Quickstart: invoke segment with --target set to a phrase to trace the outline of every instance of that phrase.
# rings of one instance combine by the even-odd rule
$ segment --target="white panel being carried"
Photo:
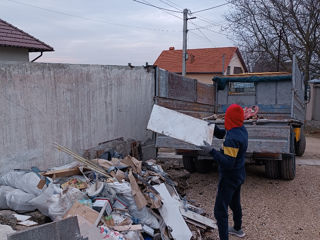
[[[148,129],[161,134],[189,143],[199,146],[204,145],[204,141],[208,142],[210,145],[212,142],[214,130],[214,124],[210,125],[206,121],[195,118],[157,105],[154,105],[150,117],[147,128]]]

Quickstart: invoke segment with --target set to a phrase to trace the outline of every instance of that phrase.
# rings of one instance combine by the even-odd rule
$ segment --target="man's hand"
[[[204,153],[208,154],[214,149],[208,142],[204,141],[203,140],[204,145],[203,146],[199,146],[199,147]]]

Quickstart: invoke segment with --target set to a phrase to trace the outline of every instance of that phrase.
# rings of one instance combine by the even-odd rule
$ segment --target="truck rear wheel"
[[[277,160],[266,160],[265,165],[265,173],[267,178],[274,179],[278,179],[280,176],[280,172],[279,161]]]
[[[295,178],[296,170],[296,166],[295,155],[293,154],[294,155],[284,156],[283,157],[283,161],[282,159],[280,166],[281,164],[281,175],[282,179],[287,180],[292,180]]]
[[[187,156],[183,155],[183,165],[185,169],[191,173],[196,171],[194,160],[194,157],[192,156]]]
[[[304,154],[306,147],[306,138],[302,129],[300,135],[300,140],[297,142],[295,142],[295,152],[297,156],[302,156]]]
[[[281,164],[280,162],[281,172],[281,178],[285,180],[292,180],[295,178],[296,170],[295,151],[295,138],[292,130],[291,132],[290,151],[291,154],[283,154]]]

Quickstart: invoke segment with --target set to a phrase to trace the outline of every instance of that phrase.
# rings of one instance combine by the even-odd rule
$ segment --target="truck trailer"
[[[280,72],[268,73],[249,73],[225,76],[217,76],[213,78],[213,87],[199,89],[199,82],[196,87],[196,99],[194,103],[187,102],[183,99],[174,100],[168,96],[168,85],[161,83],[161,77],[158,79],[155,103],[190,115],[196,117],[208,120],[211,118],[217,118],[212,121],[220,127],[224,128],[223,116],[228,106],[234,103],[241,105],[243,108],[248,107],[255,106],[259,109],[257,118],[245,120],[244,124],[248,132],[249,138],[246,161],[250,163],[265,165],[265,173],[268,178],[280,178],[288,180],[294,179],[296,171],[296,166],[295,155],[302,156],[305,150],[306,142],[304,131],[305,109],[305,86],[303,80],[303,76],[298,67],[296,60],[294,59],[291,73]],[[191,172],[196,170],[203,172],[210,170],[212,162],[208,157],[204,155],[198,147],[160,134],[156,134],[156,148],[171,148],[175,149],[177,154],[181,154],[183,159],[183,164],[186,169]],[[221,148],[223,140],[214,138],[212,145],[217,149]],[[197,101],[205,91],[207,96],[211,94],[209,102]],[[183,87],[179,92],[184,91]]]

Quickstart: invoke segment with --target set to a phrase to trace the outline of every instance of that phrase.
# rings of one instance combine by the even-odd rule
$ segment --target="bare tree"
[[[310,75],[314,76],[319,73],[320,67],[320,0],[230,0],[231,6],[230,12],[226,17],[228,24],[228,31],[232,34],[242,50],[249,66],[260,61],[271,64],[273,64],[275,70],[283,69],[287,69],[288,64],[285,63],[290,61],[295,54],[304,73],[305,82],[310,79]]]

